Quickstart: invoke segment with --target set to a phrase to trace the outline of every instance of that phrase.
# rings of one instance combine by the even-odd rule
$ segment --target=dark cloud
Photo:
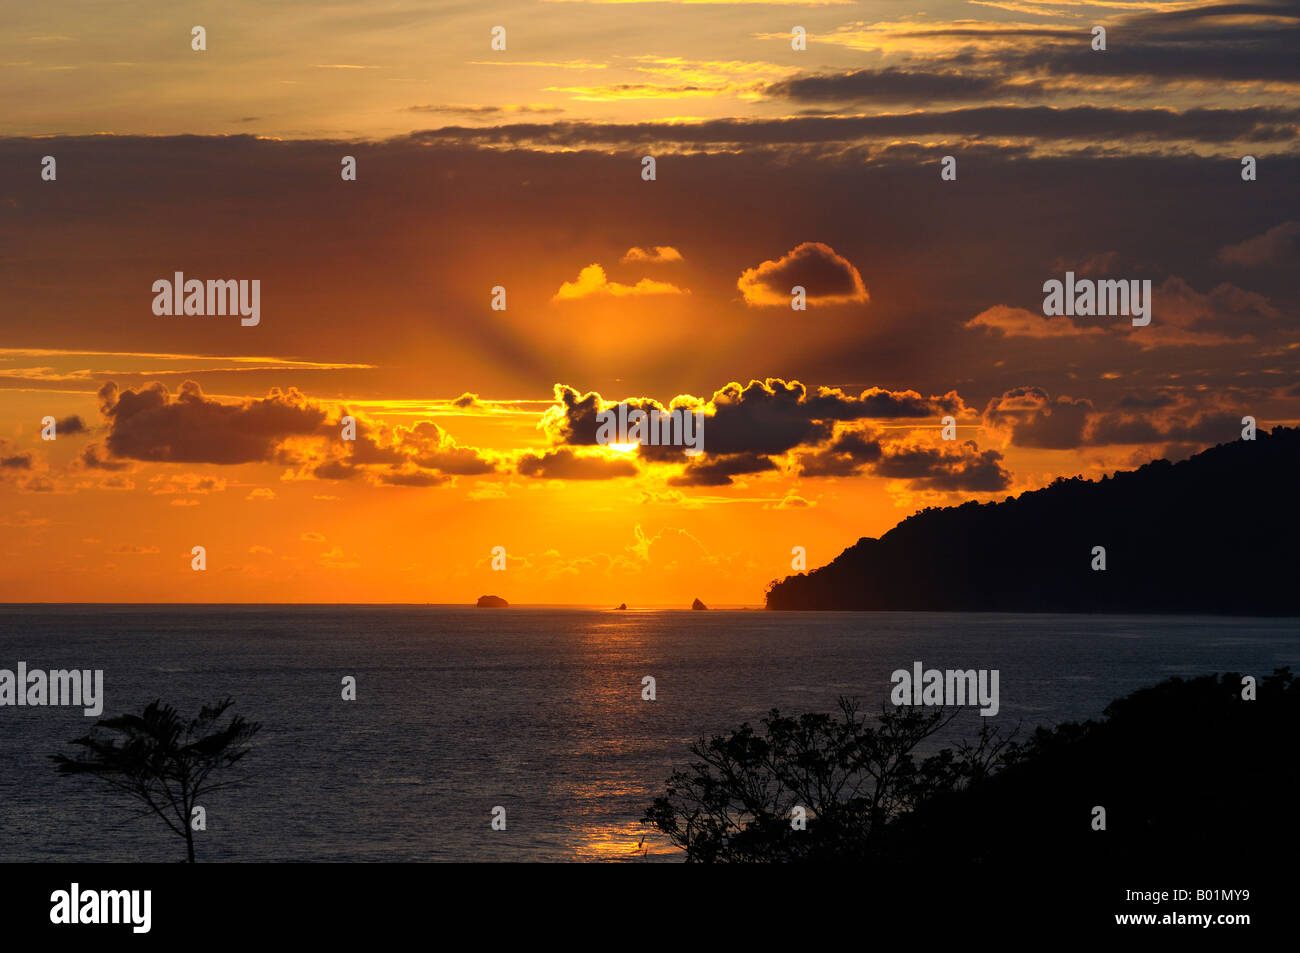
[[[718,455],[711,454],[706,458],[695,458],[680,475],[669,478],[669,486],[724,486],[733,484],[733,476],[776,470],[776,464],[769,458],[759,453],[742,453]]]
[[[873,387],[863,391],[856,397],[845,395],[840,388],[819,388],[817,394],[809,398],[808,402],[814,413],[838,420],[923,418],[962,413],[966,410],[964,403],[955,390],[940,396],[924,397],[915,390],[894,391]]]
[[[1054,399],[1042,387],[1015,387],[989,403],[984,415],[984,424],[993,430],[1011,430],[1011,443],[1017,447],[1066,450],[1092,446],[1168,443],[1195,444],[1199,448],[1240,437],[1242,411],[1198,410],[1182,399],[1165,395],[1149,398],[1127,396],[1117,402],[1117,410],[1096,411],[1090,401],[1059,396]]]
[[[689,397],[678,397],[672,404],[689,409],[701,405],[705,412],[703,451],[708,455],[758,454],[763,456],[781,454],[800,446],[818,446],[831,438],[835,422],[874,419],[923,419],[964,412],[966,406],[955,391],[939,397],[926,397],[915,391],[893,391],[872,387],[853,397],[837,388],[822,387],[812,394],[802,382],[770,378],[763,381],[752,380],[746,385],[731,381],[703,403]],[[542,427],[555,443],[582,446],[595,445],[599,411],[619,406],[594,392],[582,394],[570,386],[555,385],[557,404],[546,413]],[[654,462],[684,462],[682,448],[642,446],[638,451],[642,459]],[[648,398],[630,398],[624,402],[631,408],[664,410],[664,406]]]
[[[980,451],[974,441],[966,441],[951,449],[942,449],[921,445],[890,445],[873,469],[874,476],[909,480],[913,488],[949,492],[994,492],[1003,490],[1010,486],[1011,476],[1002,466],[1002,455],[995,450]]]
[[[5,438],[0,438],[0,469],[7,470],[31,470],[33,462],[33,455],[29,452],[16,452],[16,447],[13,442]]]
[[[1189,36],[1183,42],[1156,43],[1119,41],[1120,34],[1112,33],[1106,53],[1094,53],[1087,45],[1051,43],[1025,50],[1009,51],[998,56],[996,62],[1004,70],[1056,77],[1146,78],[1170,82],[1175,81],[1293,82],[1300,79],[1294,54],[1295,44],[1300,41],[1300,31],[1290,29],[1250,37],[1239,35],[1234,43],[1225,42],[1225,36],[1202,35],[1195,44]]]
[[[1240,3],[1227,2],[1174,10],[1156,10],[1129,15],[1124,20],[1128,25],[1150,31],[1188,37],[1189,33],[1209,28],[1211,32],[1201,35],[1201,39],[1224,41],[1238,31],[1251,36],[1270,36],[1277,32],[1276,24],[1247,21],[1242,25],[1243,18],[1266,17],[1295,21],[1300,26],[1300,5],[1294,0],[1266,0],[1266,2]]]
[[[855,397],[833,388],[820,388],[812,395],[801,382],[769,378],[764,381],[754,380],[743,386],[734,382],[715,392],[709,403],[713,412],[706,420],[704,448],[708,454],[752,453],[780,454],[799,446],[820,445],[832,436],[834,422],[870,419],[926,418],[963,411],[964,405],[955,391],[941,397],[925,397],[914,391],[889,391],[877,387],[865,390]]]
[[[1153,321],[1196,335],[1203,335],[1208,343],[1217,343],[1219,338],[1243,338],[1248,335],[1257,335],[1275,328],[1281,323],[1282,313],[1264,296],[1229,283],[1221,283],[1205,293],[1198,292],[1181,278],[1172,275],[1154,290]]]
[[[603,411],[617,411],[620,404],[625,404],[629,411],[638,410],[648,413],[653,409],[662,413],[671,409],[650,398],[628,398],[621,401],[607,401],[597,392],[581,393],[569,385],[555,384],[553,390],[557,404],[545,412],[541,426],[553,443],[580,446],[597,446],[597,435],[601,425],[598,415]],[[655,457],[661,461],[676,460],[681,456],[681,448],[666,446],[656,447],[647,445],[639,448],[639,454],[644,458]],[[675,402],[673,406],[684,406],[684,404]]]
[[[187,380],[174,397],[161,383],[122,391],[111,381],[99,389],[101,409],[110,426],[106,444],[111,456],[105,458],[96,444],[86,448],[80,459],[83,467],[119,471],[127,460],[220,464],[271,463],[305,467],[318,479],[347,480],[362,476],[382,485],[441,486],[455,475],[482,475],[496,472],[498,466],[475,449],[458,445],[442,428],[428,420],[406,428],[355,416],[356,440],[341,440],[341,419],[349,412],[313,401],[295,389],[273,388],[267,397],[224,403],[204,396],[198,384]],[[315,438],[309,447],[293,443],[293,438]]]
[[[1041,97],[1045,91],[1042,82],[1017,80],[1007,75],[979,74],[957,69],[930,70],[895,66],[878,69],[863,69],[837,74],[802,75],[770,85],[765,91],[770,96],[804,102],[869,103],[960,101],[976,101],[994,97]]]
[[[91,444],[84,449],[80,457],[81,465],[88,469],[95,469],[109,471],[118,471],[130,468],[130,462],[113,460],[104,456],[98,444]]]
[[[478,450],[470,447],[452,446],[444,446],[443,448],[422,452],[412,456],[412,461],[422,467],[434,469],[446,474],[457,475],[481,475],[496,472],[497,468],[495,464],[481,456]]]
[[[898,36],[992,41],[994,45],[926,59],[928,69],[956,66],[970,72],[1035,77],[1140,77],[1158,80],[1243,81],[1294,81],[1300,79],[1300,59],[1294,55],[1300,43],[1300,5],[1293,0],[1278,0],[1268,3],[1227,3],[1174,11],[1152,10],[1107,17],[1108,43],[1105,53],[1092,50],[1090,29],[986,23],[974,28],[959,24],[937,24],[899,32]]]
[[[1240,438],[1244,412],[1228,411],[1201,411],[1169,414],[1162,418],[1141,417],[1125,413],[1109,413],[1099,415],[1091,421],[1087,441],[1090,445],[1169,443],[1195,445],[1197,449]]]
[[[703,455],[686,458],[679,448],[640,447],[642,460],[685,464],[683,471],[667,480],[673,487],[717,487],[733,485],[735,476],[778,470],[773,457],[801,447],[810,448],[795,455],[796,473],[808,478],[868,475],[908,479],[918,488],[946,491],[998,491],[1009,485],[1010,478],[996,451],[980,453],[973,443],[938,449],[884,442],[880,433],[868,425],[835,427],[837,423],[881,419],[922,419],[967,412],[958,394],[927,398],[913,391],[892,392],[877,387],[865,390],[855,397],[833,388],[821,388],[811,395],[802,383],[771,378],[743,385],[733,382],[715,392],[707,404]],[[597,393],[582,394],[564,385],[556,385],[557,405],[552,408],[543,426],[554,438],[579,445],[578,433],[594,434],[596,408],[607,406]],[[520,472],[532,476],[539,465],[520,463]],[[628,405],[648,407],[653,401],[630,400]]]
[[[1278,263],[1289,263],[1294,266],[1300,259],[1300,221],[1286,221],[1269,229],[1262,234],[1239,243],[1226,245],[1218,251],[1218,259],[1224,263],[1251,266],[1257,266]]]
[[[821,443],[832,434],[832,420],[827,418],[830,407],[818,409],[809,404],[805,386],[797,381],[788,382],[775,378],[762,381],[752,381],[743,386],[733,381],[715,393],[711,400],[713,415],[706,418],[704,448],[708,454],[771,454],[782,453],[800,445]]]
[[[347,480],[362,476],[366,472],[363,468],[351,465],[344,460],[336,459],[315,466],[312,471],[312,475],[319,479],[340,481]]]
[[[430,487],[443,485],[452,478],[436,473],[431,473],[424,471],[387,470],[376,472],[375,477],[376,482],[386,485],[418,487]]]
[[[458,445],[441,427],[431,421],[421,421],[408,428],[358,418],[355,441],[342,441],[349,450],[344,462],[350,467],[387,466],[398,468],[413,466],[452,475],[480,475],[495,472],[498,467],[473,448]],[[437,485],[441,481],[418,484],[407,479],[404,485]]]
[[[318,434],[327,418],[326,412],[292,388],[286,393],[274,388],[268,397],[228,405],[205,397],[197,383],[186,380],[175,397],[160,383],[152,383],[138,390],[121,390],[111,381],[99,389],[100,406],[111,427],[106,442],[111,455],[146,461],[231,464],[273,461],[279,444],[288,437]]]
[[[882,458],[884,451],[878,436],[855,430],[841,431],[828,446],[815,452],[798,454],[798,473],[807,477],[845,477],[861,473],[866,466],[877,462]]]
[[[987,22],[974,26],[958,23],[922,25],[896,32],[900,37],[951,38],[971,44],[956,53],[918,54],[906,64],[826,74],[801,75],[768,85],[768,96],[809,104],[849,104],[971,102],[991,103],[1086,95],[1092,103],[1113,93],[1097,81],[1144,79],[1139,95],[1174,92],[1190,81],[1222,86],[1224,82],[1294,83],[1300,80],[1300,5],[1291,0],[1270,3],[1227,4],[1172,11],[1148,11],[1107,16],[1108,49],[1094,52],[1089,29]],[[1244,138],[1284,134],[1282,128],[1237,131]],[[1162,138],[1169,130],[1147,129],[1147,133]],[[1205,131],[1188,132],[1188,138],[1201,138]],[[1120,95],[1130,99],[1135,91],[1126,88]]]
[[[571,480],[602,480],[633,476],[638,472],[634,463],[629,460],[590,456],[579,456],[568,447],[539,454],[526,454],[520,458],[517,469],[521,475],[533,478]]]
[[[63,419],[56,421],[55,432],[57,435],[62,436],[81,434],[88,432],[84,420],[78,415],[71,415]]]
[[[856,267],[826,244],[819,242],[803,242],[778,260],[768,260],[742,273],[736,284],[747,305],[791,307],[793,287],[804,287],[806,303],[865,303],[870,296]]]
[[[1122,413],[1099,415],[1093,423],[1090,432],[1090,442],[1094,444],[1140,444],[1157,442],[1163,439],[1161,433],[1153,420],[1148,417]]]
[[[1092,405],[1090,401],[1059,396],[1053,401],[1042,387],[1017,387],[990,401],[984,412],[984,424],[994,429],[1012,428],[1012,444],[1022,447],[1045,449],[1075,449],[1083,444],[1084,431]]]
[[[518,123],[485,128],[449,127],[412,133],[413,142],[456,142],[486,145],[508,144],[541,147],[628,146],[650,143],[665,143],[685,146],[756,145],[845,142],[911,136],[945,135],[987,139],[1014,137],[1049,140],[1116,141],[1279,142],[1296,140],[1300,109],[1274,106],[1175,109],[1084,106],[1059,107],[990,105],[952,110],[849,117],[808,116],[777,119],[720,119],[689,123],[667,122],[613,123],[563,122],[544,124]]]

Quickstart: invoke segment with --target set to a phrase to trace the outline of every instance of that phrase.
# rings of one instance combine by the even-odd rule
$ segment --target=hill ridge
[[[1076,476],[997,502],[968,501],[956,507],[928,508],[908,517],[879,538],[863,537],[822,568],[771,583],[765,600],[768,609],[835,609],[839,610],[1145,612],[1300,615],[1300,589],[1292,544],[1300,534],[1300,514],[1295,475],[1300,469],[1300,428],[1277,427],[1253,439],[1220,444],[1175,464],[1163,459],[1092,481]],[[1092,570],[1094,546],[1105,547],[1106,569]]]

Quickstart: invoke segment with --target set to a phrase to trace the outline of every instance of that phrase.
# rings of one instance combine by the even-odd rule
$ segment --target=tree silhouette
[[[87,735],[68,742],[84,749],[76,758],[51,754],[60,773],[91,776],[145,804],[141,814],[157,814],[186,844],[186,863],[196,861],[190,815],[199,799],[220,789],[240,784],[241,779],[212,780],[212,774],[230,769],[249,753],[251,740],[262,726],[235,714],[222,726],[222,718],[234,703],[230,697],[200,709],[198,716],[187,721],[172,707],[155,699],[140,715],[130,714],[99,720]]]
[[[985,775],[1014,748],[1011,739],[984,725],[976,742],[941,751],[917,763],[914,753],[919,744],[949,724],[960,710],[883,706],[878,724],[859,714],[855,701],[839,699],[839,718],[822,712],[788,718],[774,709],[762,721],[765,731],[760,735],[747,723],[729,735],[697,740],[689,749],[699,759],[686,771],[674,771],[667,783],[667,793],[657,798],[641,819],[685,851],[688,862],[757,862],[863,858],[872,852],[874,839],[892,819],[912,809],[920,800],[957,789]],[[806,830],[795,828],[792,822],[795,807],[806,811]]]
[[[878,723],[859,717],[853,704],[841,698],[840,715],[808,714],[793,719],[772,711],[761,734],[749,726],[690,746],[698,761],[674,774],[642,818],[685,852],[688,862],[850,861],[906,879],[932,872],[938,857],[950,874],[990,877],[1002,872],[1066,869],[1093,880],[1159,863],[1180,871],[1250,870],[1272,858],[1283,822],[1300,802],[1300,760],[1293,755],[1300,732],[1300,680],[1281,668],[1250,683],[1238,672],[1166,680],[1111,702],[1100,719],[1038,728],[1021,743],[983,723],[979,738],[917,761],[917,746],[954,719],[957,708],[885,707]],[[798,805],[807,810],[807,830],[793,828],[790,811]],[[1092,823],[1097,805],[1106,811],[1105,835]]]

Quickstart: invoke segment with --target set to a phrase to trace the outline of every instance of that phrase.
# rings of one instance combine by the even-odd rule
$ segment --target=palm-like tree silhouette
[[[201,709],[197,717],[185,721],[172,706],[155,699],[140,715],[128,714],[99,720],[87,735],[69,742],[84,749],[76,758],[51,754],[60,773],[91,776],[118,790],[126,792],[144,805],[143,813],[156,813],[186,844],[187,862],[194,863],[195,855],[191,816],[199,799],[218,790],[241,783],[240,777],[213,780],[214,772],[225,772],[249,754],[251,741],[262,725],[233,714],[225,725],[220,722],[234,703],[229,697]]]

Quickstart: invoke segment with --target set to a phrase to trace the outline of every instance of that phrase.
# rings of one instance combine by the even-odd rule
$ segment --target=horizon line
[[[329,607],[352,606],[360,607],[375,606],[430,607],[447,608],[480,608],[473,603],[457,602],[302,602],[210,602],[188,601],[157,602],[103,601],[88,602],[66,601],[42,601],[38,602],[0,602],[0,608],[35,606],[209,606],[213,607],[236,606],[316,606]],[[683,607],[681,602],[653,603],[629,606],[627,610],[620,610],[605,603],[510,603],[506,608],[595,609],[612,611],[655,610],[675,610]],[[720,603],[715,606],[720,609],[761,609],[766,608],[761,604]],[[692,609],[687,604],[682,611],[702,611]]]

